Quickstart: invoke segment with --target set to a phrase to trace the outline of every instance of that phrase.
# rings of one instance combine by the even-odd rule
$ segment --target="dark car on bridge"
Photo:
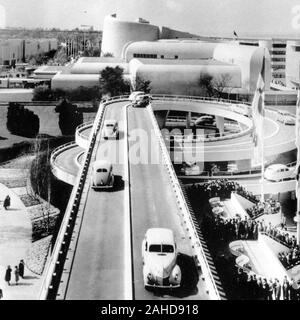
[[[147,95],[138,95],[134,101],[132,103],[132,107],[139,108],[144,108],[150,103],[152,99],[151,96],[146,94]]]

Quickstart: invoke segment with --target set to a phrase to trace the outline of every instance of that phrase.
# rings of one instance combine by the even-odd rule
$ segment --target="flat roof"
[[[219,61],[212,59],[166,59],[168,58],[160,59],[149,59],[139,58],[135,58],[133,59],[139,60],[142,64],[155,65],[211,65],[230,66],[234,66],[234,65],[224,62]]]

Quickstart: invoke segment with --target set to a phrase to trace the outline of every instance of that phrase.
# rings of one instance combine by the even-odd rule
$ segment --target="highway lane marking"
[[[131,210],[130,197],[129,174],[129,156],[128,133],[128,128],[127,109],[128,105],[123,106],[124,118],[124,179],[124,226],[124,235],[125,239],[124,244],[124,292],[126,300],[133,300],[134,296],[133,277],[133,272],[132,249],[132,245],[131,230],[132,232],[131,223]]]

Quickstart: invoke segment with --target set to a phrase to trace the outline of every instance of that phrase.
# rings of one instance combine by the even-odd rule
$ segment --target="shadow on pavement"
[[[181,270],[182,275],[181,286],[180,288],[168,289],[155,289],[150,288],[148,290],[153,292],[156,296],[162,296],[167,295],[180,298],[186,297],[191,295],[195,295],[199,292],[197,286],[199,279],[198,271],[194,261],[193,257],[187,255],[179,252],[177,259],[177,263]]]

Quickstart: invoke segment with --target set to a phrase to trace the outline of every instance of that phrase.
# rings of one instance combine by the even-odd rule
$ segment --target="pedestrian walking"
[[[9,286],[10,284],[11,278],[11,274],[12,270],[9,264],[8,266],[5,273],[5,280],[8,284]]]
[[[15,273],[15,281],[16,285],[18,285],[19,277],[19,270],[17,266],[15,266],[14,275]]]
[[[4,201],[3,206],[5,209],[6,211],[9,206],[10,208],[10,199],[9,195],[7,195]]]
[[[19,265],[19,274],[22,279],[24,278],[24,272],[25,264],[23,260],[24,259],[21,259]]]
[[[0,289],[0,301],[3,297],[3,292],[1,288]]]

